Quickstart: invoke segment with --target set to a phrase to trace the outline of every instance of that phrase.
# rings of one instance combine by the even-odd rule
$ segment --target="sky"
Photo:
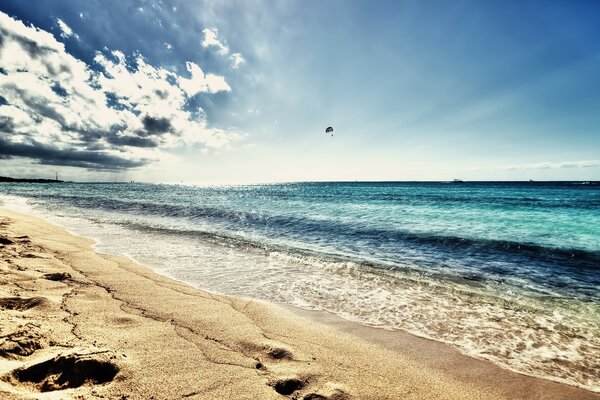
[[[208,184],[357,180],[600,180],[600,4],[596,1],[398,1],[310,0],[306,1],[68,0],[3,0],[0,4],[0,175],[18,177],[52,177],[80,181],[135,181]],[[324,133],[328,126],[335,128],[333,137]]]

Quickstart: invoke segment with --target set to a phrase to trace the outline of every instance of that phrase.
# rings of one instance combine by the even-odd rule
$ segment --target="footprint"
[[[26,357],[32,354],[37,350],[43,347],[38,334],[24,331],[18,331],[0,338],[0,356],[7,358],[18,358],[18,356]]]
[[[42,278],[45,279],[53,281],[62,281],[66,280],[71,279],[71,275],[69,273],[61,272],[58,272],[54,273],[48,273],[43,275]]]
[[[72,354],[68,355],[59,355],[52,359],[24,368],[18,369],[12,372],[12,377],[22,383],[33,383],[35,388],[41,392],[45,392],[79,387],[87,383],[96,384],[101,384],[109,382],[113,380],[119,371],[118,366],[104,357],[100,359],[95,355],[87,355]]]
[[[307,382],[296,378],[290,378],[286,379],[282,379],[274,381],[269,384],[274,388],[274,390],[278,393],[282,395],[290,395],[296,391],[301,389],[306,386]]]
[[[24,253],[20,255],[20,256],[24,258],[47,258],[33,253]]]
[[[255,368],[263,375],[271,377],[266,383],[271,387],[279,394],[285,396],[290,396],[295,400],[348,400],[352,397],[338,387],[339,385],[333,382],[326,382],[324,386],[319,385],[320,378],[318,374],[310,373],[311,369],[310,365],[314,358],[302,357],[274,341],[260,343],[244,342],[239,344],[246,355],[252,355],[256,360]],[[269,366],[289,363],[298,367],[296,371],[299,375],[284,378],[275,376]]]
[[[310,393],[301,398],[304,400],[327,400],[328,398],[329,397],[316,393]]]
[[[335,391],[335,392],[329,395],[327,395],[316,393],[310,393],[301,398],[303,399],[301,400],[349,400],[350,396],[346,393],[342,391],[338,390]]]
[[[47,298],[42,297],[22,298],[20,297],[5,297],[0,299],[0,308],[19,311],[25,311],[32,308],[45,304],[47,302]]]
[[[313,389],[309,391],[309,378],[299,379],[301,378],[288,378],[269,382],[268,384],[273,387],[276,392],[284,396],[293,395],[292,399],[303,400],[348,400],[352,397],[344,391],[337,388],[334,389],[330,388],[322,388],[316,391]],[[303,396],[297,391],[301,391],[305,389],[310,392]]]
[[[240,347],[245,350],[260,357],[265,356],[272,360],[293,360],[295,355],[289,350],[281,347],[277,347],[266,344],[259,344],[247,342],[243,342],[245,343],[240,343]]]
[[[0,244],[5,245],[9,245],[14,244],[14,241],[11,240],[6,237],[2,236],[0,236]]]
[[[289,351],[285,349],[281,348],[272,348],[267,351],[267,356],[273,359],[278,360],[292,360],[293,358],[293,354]]]

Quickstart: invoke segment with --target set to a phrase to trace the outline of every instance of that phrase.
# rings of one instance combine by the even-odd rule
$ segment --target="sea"
[[[43,217],[79,235],[95,238],[97,251],[126,256],[165,275],[210,292],[287,304],[311,310],[324,310],[356,323],[392,330],[401,330],[448,344],[473,357],[489,360],[507,369],[600,392],[600,182],[309,182],[234,186],[205,186],[135,183],[0,184],[0,201],[7,205]]]

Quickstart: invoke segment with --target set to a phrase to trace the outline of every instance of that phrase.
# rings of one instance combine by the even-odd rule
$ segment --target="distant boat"
[[[534,182],[534,180],[530,179],[529,182]]]
[[[464,183],[464,181],[459,179],[454,179],[453,178],[452,183]]]

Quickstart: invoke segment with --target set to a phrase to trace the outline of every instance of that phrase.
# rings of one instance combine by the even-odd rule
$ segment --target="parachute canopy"
[[[327,133],[333,133],[333,128],[331,127],[327,127],[325,131]]]

